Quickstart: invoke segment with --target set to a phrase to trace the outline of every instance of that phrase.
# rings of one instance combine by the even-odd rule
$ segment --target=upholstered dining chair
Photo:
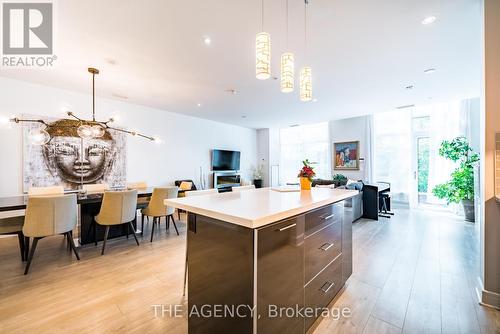
[[[132,233],[137,244],[139,247],[139,242],[136,235],[134,227],[132,223],[136,218],[137,194],[137,190],[128,190],[126,191],[108,191],[104,192],[103,198],[99,214],[94,219],[96,224],[103,226],[105,226],[105,231],[101,255],[104,255],[108,235],[110,227],[117,225],[128,224],[132,231]]]
[[[28,201],[24,220],[23,233],[25,237],[25,246],[29,251],[27,262],[24,274],[28,274],[31,263],[39,240],[46,237],[61,234],[65,235],[77,259],[80,260],[79,255],[70,232],[74,229],[77,223],[77,198],[75,193],[69,195],[47,196],[36,196],[28,197]],[[34,239],[30,250],[30,238]]]
[[[24,235],[22,231],[24,222],[24,216],[15,216],[9,217],[0,218],[0,235],[11,235],[18,234],[20,252],[22,261],[26,261],[25,246],[24,239]]]
[[[179,197],[185,197],[185,193],[189,191],[197,190],[195,183],[190,179],[186,179],[184,180],[178,180],[174,181],[175,186],[179,187],[178,196]],[[180,213],[185,211],[177,208],[178,218],[180,220],[181,220]]]
[[[102,193],[109,189],[109,185],[107,184],[101,183],[103,184],[87,184],[83,185],[82,189],[86,192],[89,193]]]
[[[54,195],[60,195],[64,194],[64,187],[62,186],[51,186],[47,187],[30,187],[28,190],[28,196],[35,196]]]
[[[255,189],[255,185],[248,185],[244,186],[232,187],[232,192],[238,192],[236,193],[243,191]]]
[[[186,192],[185,195],[186,197],[197,196],[208,195],[215,194],[219,193],[217,189],[207,189],[205,190],[199,190]]]
[[[154,188],[149,205],[145,209],[141,210],[142,216],[142,232],[144,229],[144,217],[153,217],[153,221],[151,231],[151,243],[153,240],[154,232],[156,223],[160,228],[160,221],[161,217],[166,217],[166,227],[168,231],[169,225],[169,220],[171,220],[178,236],[179,233],[173,216],[175,212],[175,208],[166,206],[164,204],[164,200],[170,198],[176,198],[178,195],[178,187],[166,187],[164,188]]]

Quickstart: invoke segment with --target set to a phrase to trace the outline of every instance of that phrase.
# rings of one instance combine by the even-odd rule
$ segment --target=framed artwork
[[[359,170],[359,141],[352,141],[350,142],[344,142],[334,143],[334,170]]]
[[[84,140],[78,136],[77,129],[79,125],[78,121],[64,119],[44,118],[48,125],[47,131],[51,136],[51,140],[43,146],[30,144],[30,133],[41,127],[37,124],[23,124],[23,191],[27,192],[30,187],[36,187],[62,185],[67,190],[78,189],[82,184],[101,183],[107,183],[111,187],[120,187],[126,185],[126,137],[123,133],[107,129],[104,135],[100,138]],[[38,116],[26,116],[26,118],[41,118]]]

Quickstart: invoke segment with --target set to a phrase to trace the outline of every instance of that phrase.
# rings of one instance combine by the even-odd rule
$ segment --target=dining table
[[[99,213],[103,198],[103,192],[91,192],[86,193],[74,191],[66,191],[65,194],[75,193],[77,196],[77,203],[79,206],[79,213],[80,219],[78,239],[80,245],[85,245],[104,240],[104,228],[95,223],[94,217]],[[26,209],[28,201],[28,194],[5,197],[0,197],[0,212],[4,212],[22,210]],[[126,236],[130,233],[128,224],[112,226],[109,232],[108,239],[124,236]],[[152,196],[153,188],[144,188],[142,189],[137,189],[138,193],[138,198],[148,198]],[[141,201],[137,206],[138,210],[148,205],[147,202]],[[136,219],[134,219],[133,226],[137,229]],[[115,190],[127,190],[125,189],[112,189]]]

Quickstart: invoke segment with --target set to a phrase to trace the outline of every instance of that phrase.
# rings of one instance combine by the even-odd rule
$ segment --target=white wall
[[[330,152],[332,152],[332,159],[333,159],[334,142],[359,141],[360,155],[364,160],[360,162],[360,170],[355,171],[339,170],[333,170],[334,164],[332,160],[332,173],[335,174],[342,174],[350,179],[357,180],[365,180],[369,179],[369,173],[366,168],[370,156],[368,156],[370,139],[367,132],[368,122],[370,122],[369,116],[363,116],[359,117],[331,121],[329,121],[330,137]]]
[[[248,180],[252,177],[252,168],[257,163],[257,137],[256,130],[210,121],[128,103],[96,97],[96,112],[99,119],[105,119],[118,114],[120,118],[119,125],[131,129],[135,129],[150,135],[158,136],[164,141],[159,146],[145,139],[130,137],[127,143],[127,177],[129,181],[147,181],[151,186],[172,184],[175,179],[192,178],[198,185],[200,165],[206,175],[207,185],[211,184],[210,167],[210,150],[214,148],[241,151],[241,167],[243,176]],[[0,78],[0,117],[9,117],[24,114],[58,117],[65,117],[62,107],[68,107],[78,115],[87,118],[91,116],[91,95],[78,93],[4,78]],[[9,125],[10,129],[0,125],[0,196],[16,195],[22,193],[22,144],[21,127],[17,125]]]

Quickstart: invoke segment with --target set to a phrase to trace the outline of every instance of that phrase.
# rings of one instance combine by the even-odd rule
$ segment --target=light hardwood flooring
[[[67,250],[62,237],[56,237],[40,240],[28,277],[23,275],[23,267],[18,254],[17,238],[0,238],[0,333],[52,333],[67,332],[92,333],[187,333],[187,321],[185,317],[156,317],[152,305],[187,304],[182,294],[186,228],[184,223],[178,223],[180,236],[176,235],[172,226],[168,234],[162,220],[162,230],[150,244],[148,228],[139,248],[131,239],[120,238],[110,241],[104,256],[100,256],[100,247],[88,246],[80,248],[81,261],[77,261]],[[478,252],[473,225],[446,214],[398,209],[395,217],[378,221],[360,220],[353,225],[354,272],[340,296],[329,306],[350,308],[352,316],[338,320],[327,318],[317,321],[311,332],[318,333],[500,333],[500,313],[478,305],[473,287],[478,263]]]

